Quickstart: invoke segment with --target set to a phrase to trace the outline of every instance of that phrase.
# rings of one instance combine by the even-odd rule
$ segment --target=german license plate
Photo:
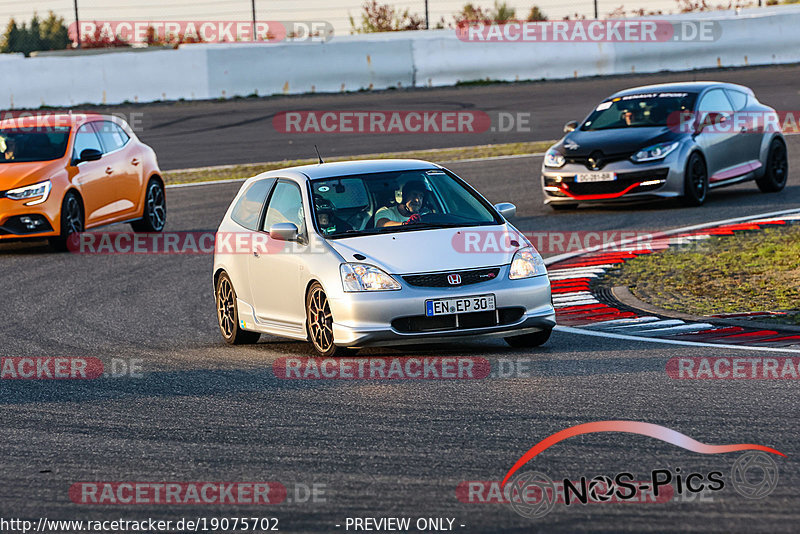
[[[495,310],[495,296],[492,294],[454,298],[426,300],[426,316],[435,316],[456,314]]]
[[[617,178],[615,172],[596,172],[594,173],[578,173],[575,179],[576,183],[585,183],[598,182],[613,181]]]

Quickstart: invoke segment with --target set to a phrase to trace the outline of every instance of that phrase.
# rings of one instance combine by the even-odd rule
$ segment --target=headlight
[[[512,260],[509,275],[509,279],[522,279],[545,274],[547,273],[543,259],[533,247],[526,247],[516,251]]]
[[[552,167],[556,168],[561,167],[565,164],[565,157],[554,148],[550,148],[545,154],[544,161],[544,165],[547,167]]]
[[[631,159],[636,162],[653,161],[663,159],[677,148],[679,144],[678,142],[674,142],[670,143],[662,143],[651,146],[641,150],[634,154]]]
[[[7,191],[5,195],[8,198],[15,200],[36,199],[24,204],[30,206],[40,204],[46,201],[49,195],[51,188],[51,181],[47,181]]]
[[[379,268],[367,264],[351,263],[345,263],[340,266],[340,271],[344,292],[395,290],[402,288],[396,280]]]

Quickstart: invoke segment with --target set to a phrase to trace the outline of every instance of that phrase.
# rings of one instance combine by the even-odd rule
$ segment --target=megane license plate
[[[575,178],[575,183],[585,183],[598,182],[613,181],[617,178],[615,172],[596,172],[594,173],[578,173]]]
[[[492,294],[482,295],[455,298],[428,300],[426,302],[426,316],[434,316],[485,311],[495,311],[495,296]]]

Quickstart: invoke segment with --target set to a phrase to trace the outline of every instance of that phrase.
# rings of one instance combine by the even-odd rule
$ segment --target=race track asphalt
[[[501,341],[461,342],[442,346],[363,350],[358,356],[468,356],[488,358],[494,369],[523,365],[517,376],[451,381],[290,381],[277,379],[270,370],[276,358],[309,354],[307,344],[267,337],[253,347],[224,346],[216,327],[209,256],[90,256],[51,253],[43,244],[0,244],[0,277],[3,289],[2,356],[68,356],[139,361],[143,376],[76,381],[0,381],[2,440],[0,463],[0,517],[83,519],[276,516],[283,531],[344,531],[346,517],[451,517],[461,532],[599,531],[610,532],[792,532],[800,519],[796,487],[800,486],[797,384],[793,381],[681,381],[668,378],[664,364],[674,356],[758,356],[725,348],[685,347],[556,333],[544,347],[533,351],[510,349]],[[667,503],[558,506],[543,519],[525,519],[502,504],[467,504],[456,499],[455,488],[462,481],[497,480],[536,442],[567,427],[588,421],[622,419],[657,423],[709,444],[754,443],[772,446],[788,455],[778,459],[780,478],[774,493],[762,500],[746,500],[729,487],[704,499],[677,498]],[[703,208],[683,208],[672,202],[623,207],[595,207],[557,214],[542,205],[537,176],[540,157],[449,164],[493,202],[512,200],[519,207],[515,224],[524,231],[658,230],[800,206],[800,182],[794,172],[784,193],[765,195],[749,183],[713,193]],[[384,93],[149,106],[160,126],[148,134],[167,168],[296,157],[303,151],[269,131],[269,120],[231,128],[233,110],[248,115],[261,105],[264,117],[287,105],[369,107],[374,100],[393,105]],[[286,486],[324,484],[326,502],[287,502],[271,506],[86,506],[70,502],[69,485],[83,481],[266,481],[280,481]],[[557,479],[630,471],[644,477],[653,469],[729,473],[737,454],[699,455],[651,438],[624,434],[597,434],[568,439],[537,457],[528,467]],[[677,74],[549,83],[400,92],[390,98],[409,99],[404,106],[479,105],[491,102],[511,108],[517,101],[555,106],[559,116],[547,119],[540,138],[556,138],[559,124],[618,87]],[[239,183],[169,189],[169,231],[215,230]],[[751,84],[776,108],[796,107],[798,66],[720,72],[721,76]],[[338,153],[430,147],[430,140],[336,139]],[[790,169],[800,169],[800,137],[789,137]],[[442,146],[471,144],[470,139],[441,140]],[[204,120],[218,121],[213,133]],[[214,149],[213,138],[226,140]]]
[[[669,82],[711,80],[738,83],[752,88],[761,101],[781,111],[800,111],[800,95],[797,82],[800,77],[800,64],[742,69],[723,69],[676,73],[665,73],[554,81],[352,93],[291,96],[214,101],[162,103],[96,108],[101,111],[119,112],[133,121],[142,140],[154,147],[164,170],[315,157],[314,144],[318,145],[323,157],[554,139],[561,137],[563,124],[572,119],[580,120],[601,100],[614,92],[634,86]],[[367,110],[400,111],[475,111],[487,113],[493,120],[494,131],[490,129],[482,133],[374,134],[368,132],[347,134],[301,133],[286,134],[276,130],[273,120],[279,112],[304,111],[363,111]],[[530,125],[505,131],[497,118],[500,113],[529,117]]]

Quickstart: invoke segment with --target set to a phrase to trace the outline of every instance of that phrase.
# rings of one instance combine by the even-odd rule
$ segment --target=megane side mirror
[[[578,121],[573,120],[566,123],[563,128],[564,133],[569,133],[577,129],[578,125]]]
[[[516,214],[516,206],[511,203],[505,202],[503,203],[499,203],[494,206],[497,211],[506,219],[513,218]]]
[[[270,227],[269,232],[270,238],[283,241],[297,241],[299,232],[298,227],[292,223],[276,223]]]
[[[82,150],[76,163],[79,163],[85,161],[96,161],[102,158],[102,152],[98,150],[90,148]]]

